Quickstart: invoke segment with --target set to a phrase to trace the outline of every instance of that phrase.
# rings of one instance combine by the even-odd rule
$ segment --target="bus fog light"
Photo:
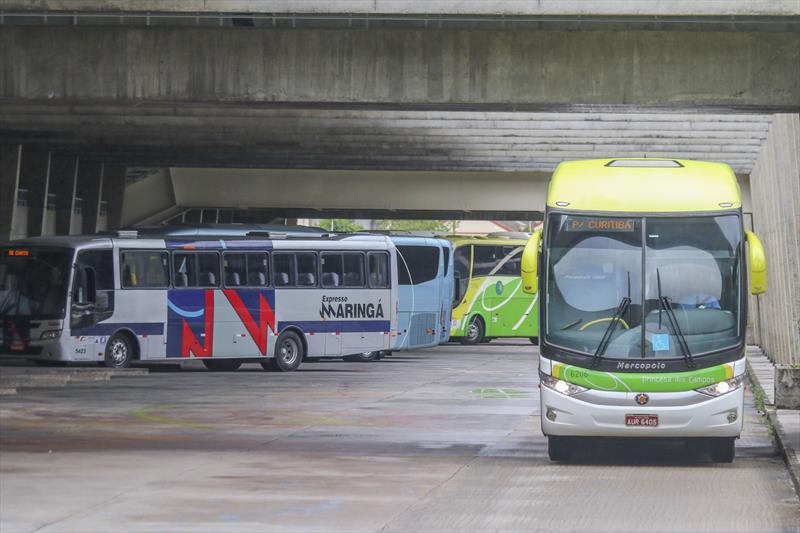
[[[40,340],[47,340],[59,338],[61,335],[61,331],[63,330],[58,329],[60,330],[50,330],[42,332],[41,337],[40,335]]]
[[[704,387],[696,389],[696,391],[710,396],[716,397],[741,388],[743,384],[744,375],[739,376]]]
[[[555,421],[557,417],[557,415],[554,409],[550,407],[548,407],[546,411],[546,418],[551,421]]]
[[[735,422],[738,418],[738,412],[735,410],[728,413],[727,418],[728,422],[731,423]]]

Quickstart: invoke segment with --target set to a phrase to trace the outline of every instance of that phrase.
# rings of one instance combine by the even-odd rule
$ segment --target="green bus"
[[[749,290],[755,295],[766,291],[766,259],[759,238],[743,228],[741,195],[734,172],[726,164],[666,159],[606,159],[560,163],[549,184],[543,232],[535,232],[527,244],[522,259],[523,291],[540,294],[540,349],[539,370],[542,432],[547,436],[550,460],[569,460],[577,442],[588,437],[681,439],[696,449],[708,451],[715,462],[732,462],[743,424],[746,313],[748,276],[746,254],[749,258]]]
[[[495,233],[485,236],[451,236],[445,237],[453,243],[454,253],[455,294],[452,313],[451,338],[465,344],[472,345],[502,337],[516,337],[529,338],[533,343],[537,343],[538,327],[537,296],[522,291],[520,273],[522,252],[527,241],[527,234],[510,233]]]

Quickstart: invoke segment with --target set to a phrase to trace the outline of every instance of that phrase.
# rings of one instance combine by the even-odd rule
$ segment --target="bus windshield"
[[[16,316],[40,319],[64,318],[68,282],[73,252],[69,249],[25,247],[6,247],[0,248],[0,317]]]
[[[573,351],[615,359],[650,357],[660,359],[685,358],[738,346],[743,336],[741,320],[741,225],[738,216],[648,217],[606,217],[554,214],[550,216],[547,240],[545,342]],[[601,348],[604,335],[610,337]]]

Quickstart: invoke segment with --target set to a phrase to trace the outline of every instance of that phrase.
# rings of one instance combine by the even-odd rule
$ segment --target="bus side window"
[[[120,254],[121,272],[121,287],[126,288],[166,288],[169,284],[169,277],[168,256],[166,252],[154,251],[125,251]]]
[[[219,280],[220,276],[219,271],[219,257],[217,253],[197,253],[198,265],[198,286],[203,287],[215,287],[219,286]]]
[[[175,287],[188,287],[197,286],[197,282],[196,255],[192,253],[185,253],[177,252],[173,254],[173,278]]]
[[[370,252],[368,255],[368,270],[369,286],[372,288],[389,288],[389,258],[387,253],[381,252]]]
[[[285,287],[294,285],[295,276],[294,261],[295,259],[294,254],[286,253],[273,253],[273,261],[274,283],[276,287]]]
[[[473,276],[487,276],[493,269],[501,258],[499,252],[500,251],[498,246],[479,244],[481,245],[474,245],[473,262]]]
[[[470,279],[471,245],[457,247],[454,253],[454,278],[458,286],[454,296],[454,306],[457,306],[466,293]]]
[[[310,287],[316,286],[317,268],[317,261],[315,253],[296,253],[297,277],[297,286]]]
[[[268,255],[263,253],[251,253],[246,254],[247,276],[247,286],[267,286],[269,282]]]
[[[235,253],[226,253],[223,260],[224,268],[225,285],[228,287],[233,287],[240,286],[247,283],[247,279],[245,259],[245,254]]]
[[[326,288],[337,287],[341,286],[343,282],[343,263],[342,254],[334,253],[323,253],[321,257],[322,277],[322,286]]]
[[[450,248],[446,246],[442,246],[443,252],[443,266],[444,276],[448,276],[449,270]]]
[[[347,287],[364,287],[364,265],[363,256],[361,253],[353,254],[343,254],[343,270],[344,274],[343,279],[343,285]]]

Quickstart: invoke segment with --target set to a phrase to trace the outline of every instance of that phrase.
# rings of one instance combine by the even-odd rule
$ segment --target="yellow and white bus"
[[[743,229],[741,194],[733,171],[726,164],[679,160],[649,159],[606,159],[560,163],[549,185],[543,232],[535,232],[524,249],[522,262],[523,290],[540,295],[540,389],[543,433],[549,438],[549,455],[552,460],[569,460],[577,439],[588,437],[660,437],[687,439],[703,445],[717,462],[732,462],[735,454],[735,442],[742,430],[747,277],[745,251],[749,252],[749,282],[753,295],[766,291],[766,262],[763,248],[756,235]]]

